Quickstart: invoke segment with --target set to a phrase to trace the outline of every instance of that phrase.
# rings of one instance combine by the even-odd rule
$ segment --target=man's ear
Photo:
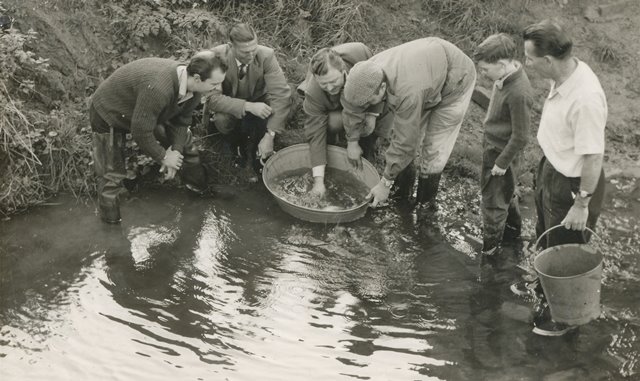
[[[386,92],[387,83],[384,80],[381,84],[380,89],[381,90],[377,93],[380,94],[381,92],[384,93]]]
[[[196,73],[196,74],[193,75],[193,78],[195,82],[199,82],[201,81],[200,76],[200,75]]]

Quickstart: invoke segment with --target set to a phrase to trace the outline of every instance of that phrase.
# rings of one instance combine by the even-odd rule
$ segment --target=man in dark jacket
[[[90,122],[94,133],[93,138],[94,167],[97,175],[99,204],[101,218],[107,223],[118,223],[120,219],[119,196],[124,190],[123,181],[126,176],[124,153],[125,134],[129,132],[143,152],[160,164],[166,179],[172,179],[179,169],[185,186],[200,192],[206,185],[206,177],[197,152],[192,143],[191,134],[188,128],[192,120],[192,112],[201,102],[201,95],[219,88],[225,76],[226,64],[217,57],[194,56],[187,65],[170,59],[146,58],[134,61],[119,68],[100,85],[92,97],[89,109]]]
[[[266,159],[273,151],[273,143],[275,135],[284,131],[285,123],[291,107],[291,90],[279,65],[274,50],[258,44],[256,32],[247,24],[241,23],[233,26],[229,32],[230,43],[217,46],[210,50],[210,54],[221,57],[229,69],[222,85],[222,92],[212,95],[209,100],[209,110],[214,112],[213,124],[220,133],[224,134],[233,154],[239,154],[238,163],[243,166],[248,160],[255,162],[256,150],[260,151],[260,156]]]

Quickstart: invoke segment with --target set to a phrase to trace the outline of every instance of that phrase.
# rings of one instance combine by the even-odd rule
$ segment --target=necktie
[[[241,64],[239,68],[239,73],[238,77],[241,81],[245,76],[247,71],[247,68],[248,64]]]

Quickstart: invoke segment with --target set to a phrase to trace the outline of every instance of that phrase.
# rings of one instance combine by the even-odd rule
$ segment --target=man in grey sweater
[[[124,190],[123,181],[126,176],[124,153],[124,134],[130,133],[143,152],[160,164],[166,179],[172,179],[180,169],[183,181],[188,188],[199,191],[206,187],[206,177],[197,152],[192,143],[189,128],[193,111],[201,102],[201,94],[219,90],[226,73],[226,65],[219,57],[195,56],[186,65],[174,60],[158,58],[145,58],[134,61],[119,68],[100,85],[92,97],[89,110],[90,122],[94,133],[93,140],[94,165],[97,177],[100,214],[105,223],[118,223],[120,219],[119,196]]]

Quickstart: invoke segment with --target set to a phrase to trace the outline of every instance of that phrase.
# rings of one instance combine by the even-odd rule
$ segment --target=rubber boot
[[[183,153],[183,164],[180,173],[183,184],[190,190],[199,194],[203,194],[207,187],[207,175],[205,169],[200,160],[199,152],[197,148],[193,143],[193,139],[191,131],[188,131]]]
[[[521,236],[522,223],[522,219],[521,214],[519,208],[518,196],[514,195],[511,201],[508,209],[508,213],[503,236],[503,242],[509,242],[511,243],[517,241]]]
[[[483,245],[482,252],[483,256],[492,256],[500,253],[500,246],[501,238],[496,235],[490,236],[486,235],[483,238]]]
[[[126,178],[126,173],[124,157],[124,134],[120,132],[115,132],[112,128],[110,133],[93,133],[93,150],[94,168],[97,178],[97,185],[99,210],[101,218],[104,222],[115,224],[121,222],[120,207],[120,195],[126,192],[122,181]]]
[[[407,202],[412,194],[416,176],[415,166],[412,161],[404,170],[399,173],[395,180],[394,185],[392,189],[390,198],[395,199],[402,202]]]
[[[441,177],[441,173],[436,174],[431,174],[424,176],[420,176],[418,180],[418,185],[416,197],[416,213],[418,221],[422,221],[428,216],[433,214],[437,210],[436,203],[436,197],[438,190]]]

